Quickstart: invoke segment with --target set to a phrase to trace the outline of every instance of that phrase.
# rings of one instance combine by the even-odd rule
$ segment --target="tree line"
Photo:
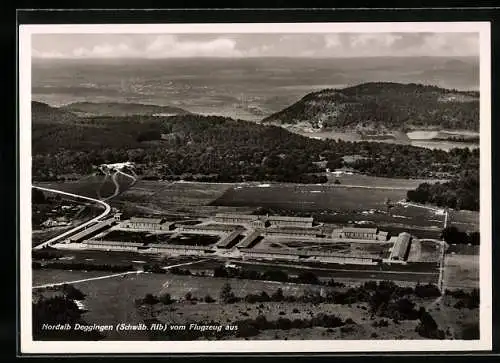
[[[418,203],[427,203],[459,210],[463,209],[475,211],[479,210],[480,201],[479,188],[479,168],[475,169],[467,169],[452,180],[442,183],[433,183],[435,184],[424,183],[420,184],[415,190],[411,190],[407,192],[407,200]]]

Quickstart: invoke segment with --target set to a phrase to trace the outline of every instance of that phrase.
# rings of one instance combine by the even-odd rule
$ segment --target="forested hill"
[[[178,107],[154,105],[149,104],[133,103],[105,102],[76,102],[61,107],[61,109],[85,116],[117,116],[140,115],[147,115],[166,114],[170,115],[185,114],[189,114],[190,112]]]
[[[473,91],[460,91],[440,88],[435,86],[416,84],[406,84],[386,82],[372,82],[341,89],[326,89],[308,94],[294,104],[262,120],[262,123],[271,123],[280,125],[305,123],[303,125],[317,128],[340,129],[397,130],[405,130],[415,128],[429,128],[479,130],[479,92]]]
[[[77,120],[77,116],[71,112],[54,107],[42,102],[32,101],[31,105],[32,119],[32,124],[46,124],[69,123],[73,123]]]
[[[52,124],[33,122],[32,134],[33,170],[33,180],[57,180],[73,174],[86,175],[92,172],[92,166],[107,163],[130,161],[137,164],[139,173],[148,178],[174,179],[178,178],[220,182],[261,181],[273,181],[311,183],[326,182],[325,167],[333,169],[348,166],[366,174],[379,176],[425,178],[446,174],[452,176],[465,169],[479,169],[479,152],[466,149],[457,149],[450,152],[432,150],[405,145],[363,142],[357,143],[329,140],[317,140],[292,133],[282,127],[261,125],[251,122],[215,116],[203,116],[194,114],[165,117],[144,116],[76,118],[74,124],[66,124],[54,120]],[[361,159],[347,165],[342,161],[343,156],[360,155]]]

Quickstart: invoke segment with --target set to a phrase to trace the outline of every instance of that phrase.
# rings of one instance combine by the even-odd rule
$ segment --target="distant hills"
[[[190,112],[178,107],[153,105],[149,104],[133,103],[103,102],[76,102],[61,107],[60,109],[84,116],[119,116],[142,115],[169,115],[190,114]]]
[[[181,108],[170,106],[163,106],[137,103],[93,102],[79,102],[73,103],[59,107],[54,107],[42,102],[36,101],[32,101],[32,121],[38,123],[58,123],[77,122],[80,118],[93,117],[100,117],[141,116],[167,116],[191,114],[190,112]]]
[[[284,126],[293,125],[303,128],[377,131],[423,129],[450,129],[479,130],[479,92],[473,91],[460,91],[440,88],[435,86],[416,84],[407,84],[387,82],[372,82],[341,89],[326,89],[308,94],[297,102],[286,108],[263,119],[262,123]]]

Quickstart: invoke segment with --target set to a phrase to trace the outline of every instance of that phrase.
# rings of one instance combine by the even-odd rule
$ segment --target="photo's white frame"
[[[20,341],[21,353],[41,354],[102,353],[165,353],[188,353],[192,354],[209,353],[340,353],[444,351],[488,351],[492,349],[492,269],[491,164],[491,57],[490,22],[365,22],[361,23],[257,23],[225,24],[112,24],[76,25],[72,24],[50,25],[20,25],[18,46],[19,54],[18,70],[19,74],[19,196],[20,242],[18,246],[20,259]],[[468,33],[479,32],[480,46],[480,236],[480,340],[295,340],[203,341],[164,342],[142,341],[32,341],[32,327],[31,214],[31,35],[38,34],[204,34],[230,33],[234,34],[307,33],[383,33],[388,32],[412,33],[419,32]]]

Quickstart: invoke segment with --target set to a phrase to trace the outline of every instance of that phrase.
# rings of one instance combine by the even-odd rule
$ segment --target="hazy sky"
[[[299,57],[355,57],[378,56],[479,56],[479,33],[366,33],[288,34],[110,34],[36,34],[32,36],[32,56],[38,58],[163,58],[186,57],[264,57],[268,56]]]

